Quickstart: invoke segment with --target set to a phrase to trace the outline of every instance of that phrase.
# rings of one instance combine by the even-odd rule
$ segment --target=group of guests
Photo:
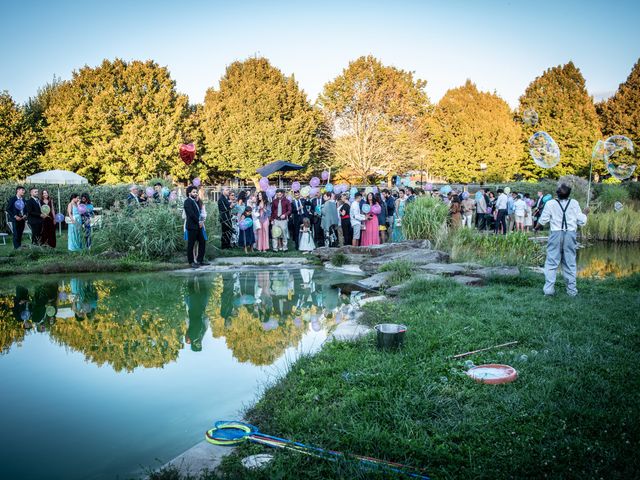
[[[48,191],[44,188],[41,193],[37,187],[29,188],[29,198],[25,198],[26,190],[24,186],[18,186],[13,196],[8,201],[6,209],[11,223],[14,249],[20,249],[25,229],[28,224],[31,233],[32,245],[56,248],[56,225],[63,220],[68,224],[68,250],[73,251],[78,251],[91,246],[91,219],[93,215],[93,206],[87,192],[80,195],[73,193],[66,210],[66,216],[56,213],[55,205]]]
[[[443,201],[449,205],[450,226],[455,229],[463,227],[470,228],[474,226],[480,231],[492,231],[497,234],[504,234],[514,231],[527,232],[532,231],[537,224],[549,195],[545,197],[542,191],[538,191],[536,200],[532,199],[528,193],[521,193],[511,192],[510,187],[499,188],[495,192],[481,187],[473,196],[465,191],[460,193],[453,191],[446,194],[433,194],[442,196]]]
[[[320,246],[329,246],[333,247],[345,245],[362,246],[374,245],[391,241],[398,242],[404,239],[402,232],[402,219],[406,210],[406,204],[416,198],[413,189],[400,189],[392,192],[386,188],[378,192],[369,187],[364,191],[354,191],[337,194],[327,191],[305,196],[299,191],[293,191],[289,196],[281,189],[276,190],[275,195],[270,199],[266,192],[241,191],[236,193],[226,186],[222,191],[218,201],[219,217],[221,225],[221,249],[240,247],[247,253],[254,251],[288,251],[292,239],[296,249],[307,253]]]

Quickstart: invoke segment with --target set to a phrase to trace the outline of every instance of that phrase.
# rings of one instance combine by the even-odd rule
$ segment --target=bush
[[[489,265],[540,265],[544,257],[544,249],[540,244],[533,241],[524,233],[516,232],[505,235],[485,235],[469,229],[460,229],[453,232],[450,238],[451,248],[451,258],[455,261],[463,261],[478,262]]]
[[[169,259],[178,251],[184,248],[183,231],[183,222],[180,209],[162,205],[150,205],[144,208],[140,208],[120,210],[115,209],[107,211],[103,214],[102,228],[95,230],[93,248],[97,251],[109,251],[127,254],[135,254],[144,259]]]
[[[640,212],[628,208],[624,208],[620,212],[611,211],[589,215],[587,223],[583,229],[583,233],[589,238],[593,240],[603,240],[617,242],[640,242]]]
[[[597,200],[601,210],[611,210],[616,202],[627,203],[630,199],[630,193],[623,185],[601,185],[597,190]]]
[[[415,201],[407,204],[405,214],[402,220],[402,228],[405,238],[409,240],[417,240],[426,239],[431,241],[432,243],[437,244],[446,236],[447,227],[446,223],[449,209],[440,199],[429,197],[417,197]]]

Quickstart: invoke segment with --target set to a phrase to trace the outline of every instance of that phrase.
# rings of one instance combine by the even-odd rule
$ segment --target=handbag
[[[68,224],[72,224],[73,222],[72,218],[68,216],[65,216],[65,223]]]
[[[396,218],[395,222],[395,226],[400,227],[402,224],[402,219],[403,218],[400,217]]]

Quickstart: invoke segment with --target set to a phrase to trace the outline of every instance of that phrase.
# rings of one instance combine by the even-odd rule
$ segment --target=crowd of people
[[[91,246],[91,219],[94,214],[94,209],[88,194],[72,194],[66,209],[66,215],[56,211],[55,204],[48,191],[44,189],[40,192],[36,186],[29,189],[29,199],[25,198],[26,188],[18,185],[13,196],[9,199],[6,209],[11,227],[14,250],[22,247],[22,242],[26,225],[30,229],[32,245],[56,248],[56,227],[58,223],[64,222],[68,224],[68,250],[73,251],[78,251]]]

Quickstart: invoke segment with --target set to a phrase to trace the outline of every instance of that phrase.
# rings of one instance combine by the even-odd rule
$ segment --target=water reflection
[[[578,276],[582,278],[605,278],[611,276],[619,278],[631,275],[640,272],[640,249],[637,244],[627,244],[597,243],[578,251]]]
[[[202,352],[204,339],[209,327],[214,338],[224,338],[227,346],[237,360],[255,365],[270,365],[290,347],[297,346],[306,332],[329,328],[342,319],[341,307],[350,300],[328,285],[317,281],[318,271],[303,268],[298,271],[281,270],[184,277],[153,275],[119,278],[94,279],[82,276],[53,281],[30,281],[15,285],[15,292],[0,291],[0,347],[3,353],[33,334],[48,334],[54,342],[82,353],[86,359],[98,365],[108,364],[116,371],[132,371],[139,367],[161,367],[177,359],[182,349],[187,348],[194,352]]]

